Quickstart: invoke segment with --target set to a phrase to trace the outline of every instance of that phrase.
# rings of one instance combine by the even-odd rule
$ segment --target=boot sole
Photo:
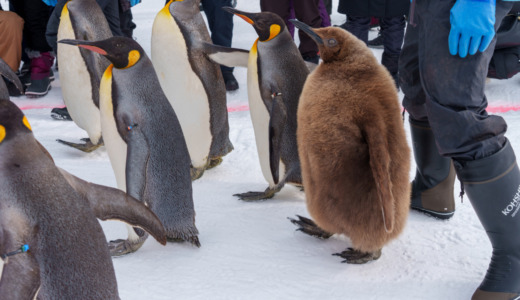
[[[48,88],[45,92],[38,93],[36,92],[30,92],[26,91],[25,94],[28,98],[37,98],[42,97],[48,94],[49,91],[52,87],[50,84]]]
[[[422,208],[415,207],[411,207],[411,209],[418,211],[433,217],[440,219],[445,220],[449,219],[454,215],[455,211],[451,212],[443,213],[435,211],[429,210]]]

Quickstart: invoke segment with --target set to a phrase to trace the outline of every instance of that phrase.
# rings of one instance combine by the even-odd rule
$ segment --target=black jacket
[[[339,0],[338,12],[347,15],[361,17],[394,17],[408,15],[410,0]]]

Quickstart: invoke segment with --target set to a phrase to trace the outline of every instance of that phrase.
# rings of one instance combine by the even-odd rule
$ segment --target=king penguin
[[[180,1],[171,0],[166,5],[156,16],[152,29],[151,52],[151,58],[162,88],[178,117],[186,140],[192,163],[192,173],[193,180],[203,175],[204,170],[220,164],[222,157],[234,149],[229,139],[229,129],[225,86],[222,74],[219,66],[207,58],[200,47],[195,47],[202,42],[211,43],[211,39],[199,9],[200,0],[188,0]]]
[[[152,234],[161,244],[166,244],[165,230],[157,216],[142,203],[117,189],[86,182],[57,167],[49,153],[34,137],[30,124],[19,108],[9,100],[0,100],[0,256],[4,263],[0,281],[0,299],[37,299],[56,299],[119,299],[116,278],[110,255],[106,243],[106,238],[97,219],[118,219],[143,228]]]
[[[301,161],[307,208],[314,221],[301,217],[297,220],[292,220],[303,232],[326,239],[333,234],[344,234],[350,238],[353,247],[338,254],[345,262],[359,264],[378,259],[383,246],[401,233],[406,223],[411,199],[409,179],[410,165],[410,149],[406,138],[397,91],[393,79],[363,42],[344,30],[332,27],[316,29],[298,21],[290,20],[301,30],[307,33],[318,45],[323,62],[309,76],[303,89],[298,110],[298,147]]]
[[[72,119],[76,125],[88,133],[89,139],[85,144],[74,143],[58,140],[58,142],[65,144],[86,152],[90,152],[103,145],[102,138],[99,107],[99,85],[103,73],[110,63],[106,58],[97,53],[76,47],[66,46],[58,43],[58,56],[61,87],[64,102]],[[58,40],[63,39],[103,40],[113,36],[103,12],[95,0],[70,0],[63,6],[58,29]]]
[[[277,15],[269,12],[255,13],[244,12],[228,7],[222,8],[240,17],[253,26],[259,37],[254,43],[249,52],[243,50],[227,48],[208,44],[203,44],[209,57],[216,62],[230,67],[239,66],[247,66],[247,79],[249,107],[254,130],[257,149],[263,176],[270,185],[264,192],[251,192],[236,194],[240,199],[249,201],[270,198],[283,187],[285,183],[301,186],[301,170],[297,147],[296,134],[297,124],[296,115],[300,94],[309,71],[282,19]]]
[[[100,109],[101,123],[105,144],[116,179],[118,188],[147,204],[163,223],[166,229],[168,239],[189,241],[196,246],[200,246],[195,225],[195,218],[190,171],[190,158],[181,127],[174,111],[161,88],[151,62],[139,44],[132,39],[124,37],[113,37],[106,40],[98,41],[61,40],[60,43],[75,45],[102,54],[113,63],[105,71],[100,84]],[[113,255],[120,255],[135,251],[144,243],[146,236],[142,231],[129,229],[129,239],[113,241],[110,246]]]
[[[24,91],[23,86],[17,75],[16,75],[7,63],[1,58],[0,59],[0,100],[9,100],[10,97],[8,88],[3,79],[4,78],[13,84],[13,86],[19,90],[22,95]]]

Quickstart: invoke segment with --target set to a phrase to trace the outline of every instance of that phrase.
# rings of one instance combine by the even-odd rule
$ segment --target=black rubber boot
[[[455,171],[451,159],[441,156],[438,151],[433,133],[427,122],[421,122],[410,119],[410,127],[414,154],[416,165],[416,175],[412,183],[412,191],[411,208],[441,219],[448,219],[452,217],[455,211],[454,189],[455,175]]]
[[[518,299],[520,293],[520,173],[514,152],[508,140],[504,147],[498,152],[489,157],[473,161],[455,163],[457,174],[472,205],[491,242],[493,249],[490,265],[483,281],[472,297],[473,300],[487,300]]]

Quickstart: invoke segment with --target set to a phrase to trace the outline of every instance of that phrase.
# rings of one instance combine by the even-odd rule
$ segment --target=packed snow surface
[[[237,68],[234,73],[240,85],[240,90],[228,94],[230,137],[235,149],[225,157],[221,165],[205,172],[202,178],[193,182],[194,201],[201,248],[196,248],[186,243],[169,243],[164,247],[150,237],[139,251],[113,260],[121,299],[401,299],[469,299],[484,277],[491,255],[491,245],[467,198],[462,203],[458,196],[460,191],[459,182],[455,182],[456,212],[452,219],[443,221],[412,211],[405,229],[401,236],[386,246],[380,259],[363,265],[352,265],[341,263],[341,258],[330,255],[344,250],[351,245],[347,238],[335,236],[328,240],[319,240],[297,231],[287,218],[297,214],[307,216],[304,193],[294,186],[285,186],[273,199],[251,203],[238,200],[233,194],[250,191],[263,191],[267,186],[260,169],[247,99],[246,69]],[[63,106],[58,72],[49,95],[38,99],[16,98],[12,100],[23,109],[31,124],[36,137],[50,152],[58,166],[85,180],[114,187],[116,183],[105,147],[88,154],[57,143],[56,138],[76,142],[87,135],[72,122],[53,120],[50,116],[51,107]],[[504,81],[492,80],[485,86],[491,112],[498,112],[509,124],[508,136],[516,152],[520,154],[520,115],[515,111],[520,102],[520,76]],[[133,7],[134,20],[137,26],[134,34],[149,56],[152,23],[165,1],[150,0]],[[249,50],[257,36],[252,26],[235,16],[233,47]],[[120,221],[101,222],[108,240],[127,237],[126,228]],[[238,1],[238,9],[251,12],[259,12],[259,1]],[[345,18],[334,10],[331,23],[342,24]],[[413,163],[410,173],[412,179],[416,168]],[[379,59],[383,50],[373,50]],[[370,38],[374,38],[378,32],[370,31]],[[409,138],[408,121],[404,123]],[[0,0],[6,8],[5,0]]]

